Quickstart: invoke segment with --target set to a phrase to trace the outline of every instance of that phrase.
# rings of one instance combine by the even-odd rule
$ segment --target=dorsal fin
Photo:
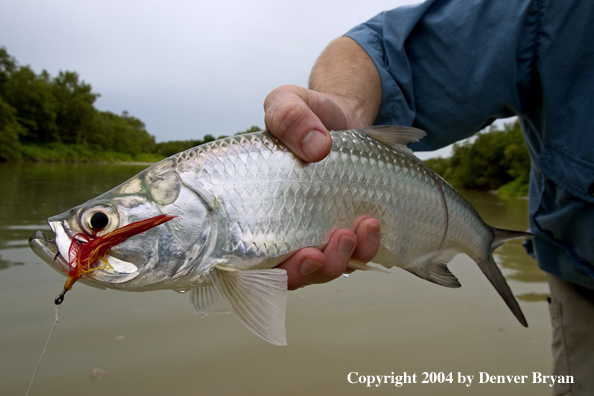
[[[446,198],[441,184],[436,174],[405,145],[416,142],[426,136],[426,132],[417,128],[401,126],[372,126],[358,129],[356,130],[390,147],[419,164],[427,173],[431,178],[439,191],[444,213],[444,231],[438,250],[441,248],[446,239],[449,222],[449,216]]]
[[[411,143],[417,142],[426,136],[426,132],[420,129],[402,126],[390,126],[386,125],[384,126],[371,126],[358,129],[361,132],[386,145],[391,147],[400,146],[405,146]]]

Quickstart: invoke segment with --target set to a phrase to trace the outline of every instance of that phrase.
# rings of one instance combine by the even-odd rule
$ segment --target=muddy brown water
[[[288,347],[273,347],[250,333],[232,315],[216,315],[203,319],[194,313],[187,296],[169,291],[134,293],[97,290],[82,284],[76,284],[61,307],[60,319],[29,395],[334,395],[544,395],[551,393],[548,385],[532,383],[533,373],[550,373],[550,322],[545,300],[549,289],[534,260],[525,254],[520,242],[513,241],[496,250],[496,257],[531,326],[525,329],[518,323],[475,264],[465,256],[457,256],[449,266],[462,283],[461,289],[448,289],[427,282],[397,268],[387,273],[357,273],[324,285],[311,286],[289,293],[287,315]],[[26,240],[37,229],[51,234],[44,220],[111,188],[142,170],[139,165],[0,164],[0,395],[24,395],[54,319],[54,298],[60,293],[65,279],[31,253]],[[527,229],[527,200],[505,199],[489,193],[463,192],[487,222],[500,228]],[[526,375],[525,383],[479,383],[488,376]],[[383,376],[384,382],[367,387],[368,376]],[[398,386],[392,383],[406,372],[409,383]],[[461,382],[461,377],[474,376],[470,386]]]

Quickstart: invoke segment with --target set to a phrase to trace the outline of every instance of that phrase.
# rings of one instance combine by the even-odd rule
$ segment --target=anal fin
[[[452,251],[447,251],[441,250],[419,261],[423,264],[407,268],[408,271],[426,280],[446,287],[455,288],[462,287],[456,276],[451,273],[446,264],[455,256],[456,252]]]
[[[389,273],[389,271],[384,270],[380,268],[369,265],[369,263],[365,263],[361,261],[355,259],[351,259],[348,264],[348,268],[353,270],[370,271],[380,272],[385,273]]]

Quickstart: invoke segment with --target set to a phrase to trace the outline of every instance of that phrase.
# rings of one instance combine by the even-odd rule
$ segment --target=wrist
[[[322,94],[327,96],[336,103],[336,105],[343,111],[347,125],[347,129],[352,129],[364,127],[372,124],[375,117],[367,116],[367,111],[358,102],[357,98],[338,93],[331,93],[327,92]]]
[[[364,49],[353,39],[343,36],[333,41],[321,54],[313,69],[310,77],[309,88],[324,95],[332,100],[344,112],[349,128],[356,128],[371,125],[377,116],[381,104],[382,92],[381,79],[375,64]]]

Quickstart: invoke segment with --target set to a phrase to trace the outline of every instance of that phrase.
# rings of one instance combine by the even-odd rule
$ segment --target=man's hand
[[[300,87],[288,85],[277,88],[268,95],[264,103],[266,127],[299,157],[308,162],[320,161],[329,154],[332,143],[328,129],[337,130],[349,129],[350,126],[342,109],[330,96]],[[336,278],[347,271],[347,265],[352,259],[367,263],[376,255],[379,248],[381,229],[379,221],[368,216],[358,218],[354,226],[354,232],[346,229],[338,229],[333,232],[328,243],[322,251],[312,248],[301,249],[278,267],[286,270],[288,275],[288,289],[293,290],[306,285],[327,282]]]
[[[331,140],[328,130],[343,130],[371,125],[379,112],[382,96],[382,89],[380,76],[374,63],[364,50],[352,38],[342,36],[330,43],[320,56],[310,75],[310,89],[292,85],[281,86],[270,93],[264,101],[265,119],[266,128],[304,161],[313,162],[319,161],[329,154],[331,147]]]
[[[345,114],[339,105],[330,96],[298,86],[286,85],[273,90],[266,98],[264,104],[266,129],[270,131],[299,157],[307,162],[316,162],[321,160],[329,154],[332,144],[328,129],[335,130],[341,130],[350,129]]]
[[[381,102],[381,80],[374,63],[364,50],[353,40],[347,37],[340,37],[332,42],[319,57],[310,77],[310,89],[291,85],[282,86],[274,90],[266,97],[264,104],[266,129],[292,150],[298,157],[307,162],[321,161],[330,153],[332,142],[328,130],[343,130],[371,125],[378,113]],[[368,216],[362,216],[356,220],[352,231],[345,229],[334,230],[328,243],[322,251],[312,248],[303,248],[278,266],[288,271],[288,289],[295,289],[308,284],[328,282],[346,272],[348,263],[352,259],[367,263],[376,255],[379,248],[381,228],[379,221]]]
[[[370,217],[363,217],[356,223],[355,232],[344,229],[334,231],[327,245],[322,251],[312,248],[305,248],[301,249],[278,267],[286,270],[288,275],[288,290],[293,290],[306,285],[318,283],[324,283],[334,279],[346,272],[349,261],[353,259],[363,262],[368,262],[376,255],[379,247],[381,232],[381,227],[379,221]]]

